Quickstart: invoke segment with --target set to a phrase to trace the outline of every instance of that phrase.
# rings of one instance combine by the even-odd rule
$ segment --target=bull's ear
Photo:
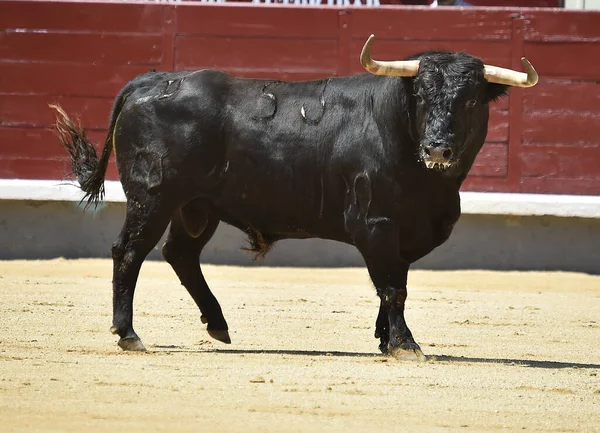
[[[487,103],[491,102],[495,102],[504,96],[508,95],[509,86],[500,84],[492,83],[487,83],[485,98],[485,102]]]

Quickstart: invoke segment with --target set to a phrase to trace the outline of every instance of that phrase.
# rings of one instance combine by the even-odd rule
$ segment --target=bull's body
[[[152,73],[132,81],[122,92],[127,95],[114,132],[118,169],[129,198],[133,189],[164,194],[179,207],[191,201],[215,217],[248,233],[256,247],[265,246],[278,239],[318,237],[354,244],[351,226],[356,218],[370,224],[386,218],[401,223],[401,254],[411,263],[445,240],[459,215],[458,181],[439,172],[430,172],[416,157],[418,144],[411,140],[401,112],[407,108],[390,109],[389,87],[402,85],[398,80],[368,75],[311,82],[292,83],[237,79],[212,70],[189,73]],[[196,218],[183,212],[187,227],[193,235]]]
[[[429,53],[420,57],[419,73],[415,78],[366,75],[296,83],[232,78],[224,73],[212,71],[143,74],[127,84],[117,97],[102,158],[98,161],[91,145],[62,111],[58,125],[82,187],[92,201],[101,198],[104,174],[114,145],[119,173],[127,199],[126,223],[112,250],[114,262],[113,332],[120,335],[119,346],[127,350],[144,349],[132,326],[133,293],[141,264],[171,222],[170,232],[162,253],[200,308],[210,336],[229,343],[228,327],[218,303],[208,287],[199,266],[198,257],[222,220],[247,233],[252,251],[262,257],[276,240],[320,237],[355,245],[362,255],[381,301],[374,335],[381,340],[380,349],[385,352],[423,356],[403,318],[408,266],[446,241],[460,215],[459,189],[486,137],[490,101],[506,93],[506,86],[486,82],[481,61],[465,54]],[[394,69],[385,64],[371,68]]]

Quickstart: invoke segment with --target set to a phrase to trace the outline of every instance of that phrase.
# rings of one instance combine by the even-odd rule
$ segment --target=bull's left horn
[[[378,75],[392,76],[409,77],[416,76],[419,68],[419,60],[401,61],[378,61],[371,58],[371,46],[375,37],[374,35],[371,35],[365,43],[361,53],[360,60],[361,64],[365,70],[373,74]]]
[[[488,82],[520,87],[531,87],[537,84],[539,78],[537,72],[528,60],[523,56],[521,60],[526,71],[525,73],[489,65],[484,65],[484,77]]]

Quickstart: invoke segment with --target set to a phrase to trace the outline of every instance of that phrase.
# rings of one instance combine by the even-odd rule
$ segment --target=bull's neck
[[[391,158],[397,159],[400,163],[405,164],[412,159],[416,160],[418,152],[418,144],[415,120],[415,108],[411,103],[410,92],[412,88],[410,80],[397,77],[373,77],[378,80],[373,92],[373,113],[384,141],[388,143]]]

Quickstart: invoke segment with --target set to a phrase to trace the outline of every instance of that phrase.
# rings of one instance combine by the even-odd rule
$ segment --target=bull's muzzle
[[[427,168],[434,169],[443,170],[453,165],[453,151],[448,145],[422,145],[422,157]]]

